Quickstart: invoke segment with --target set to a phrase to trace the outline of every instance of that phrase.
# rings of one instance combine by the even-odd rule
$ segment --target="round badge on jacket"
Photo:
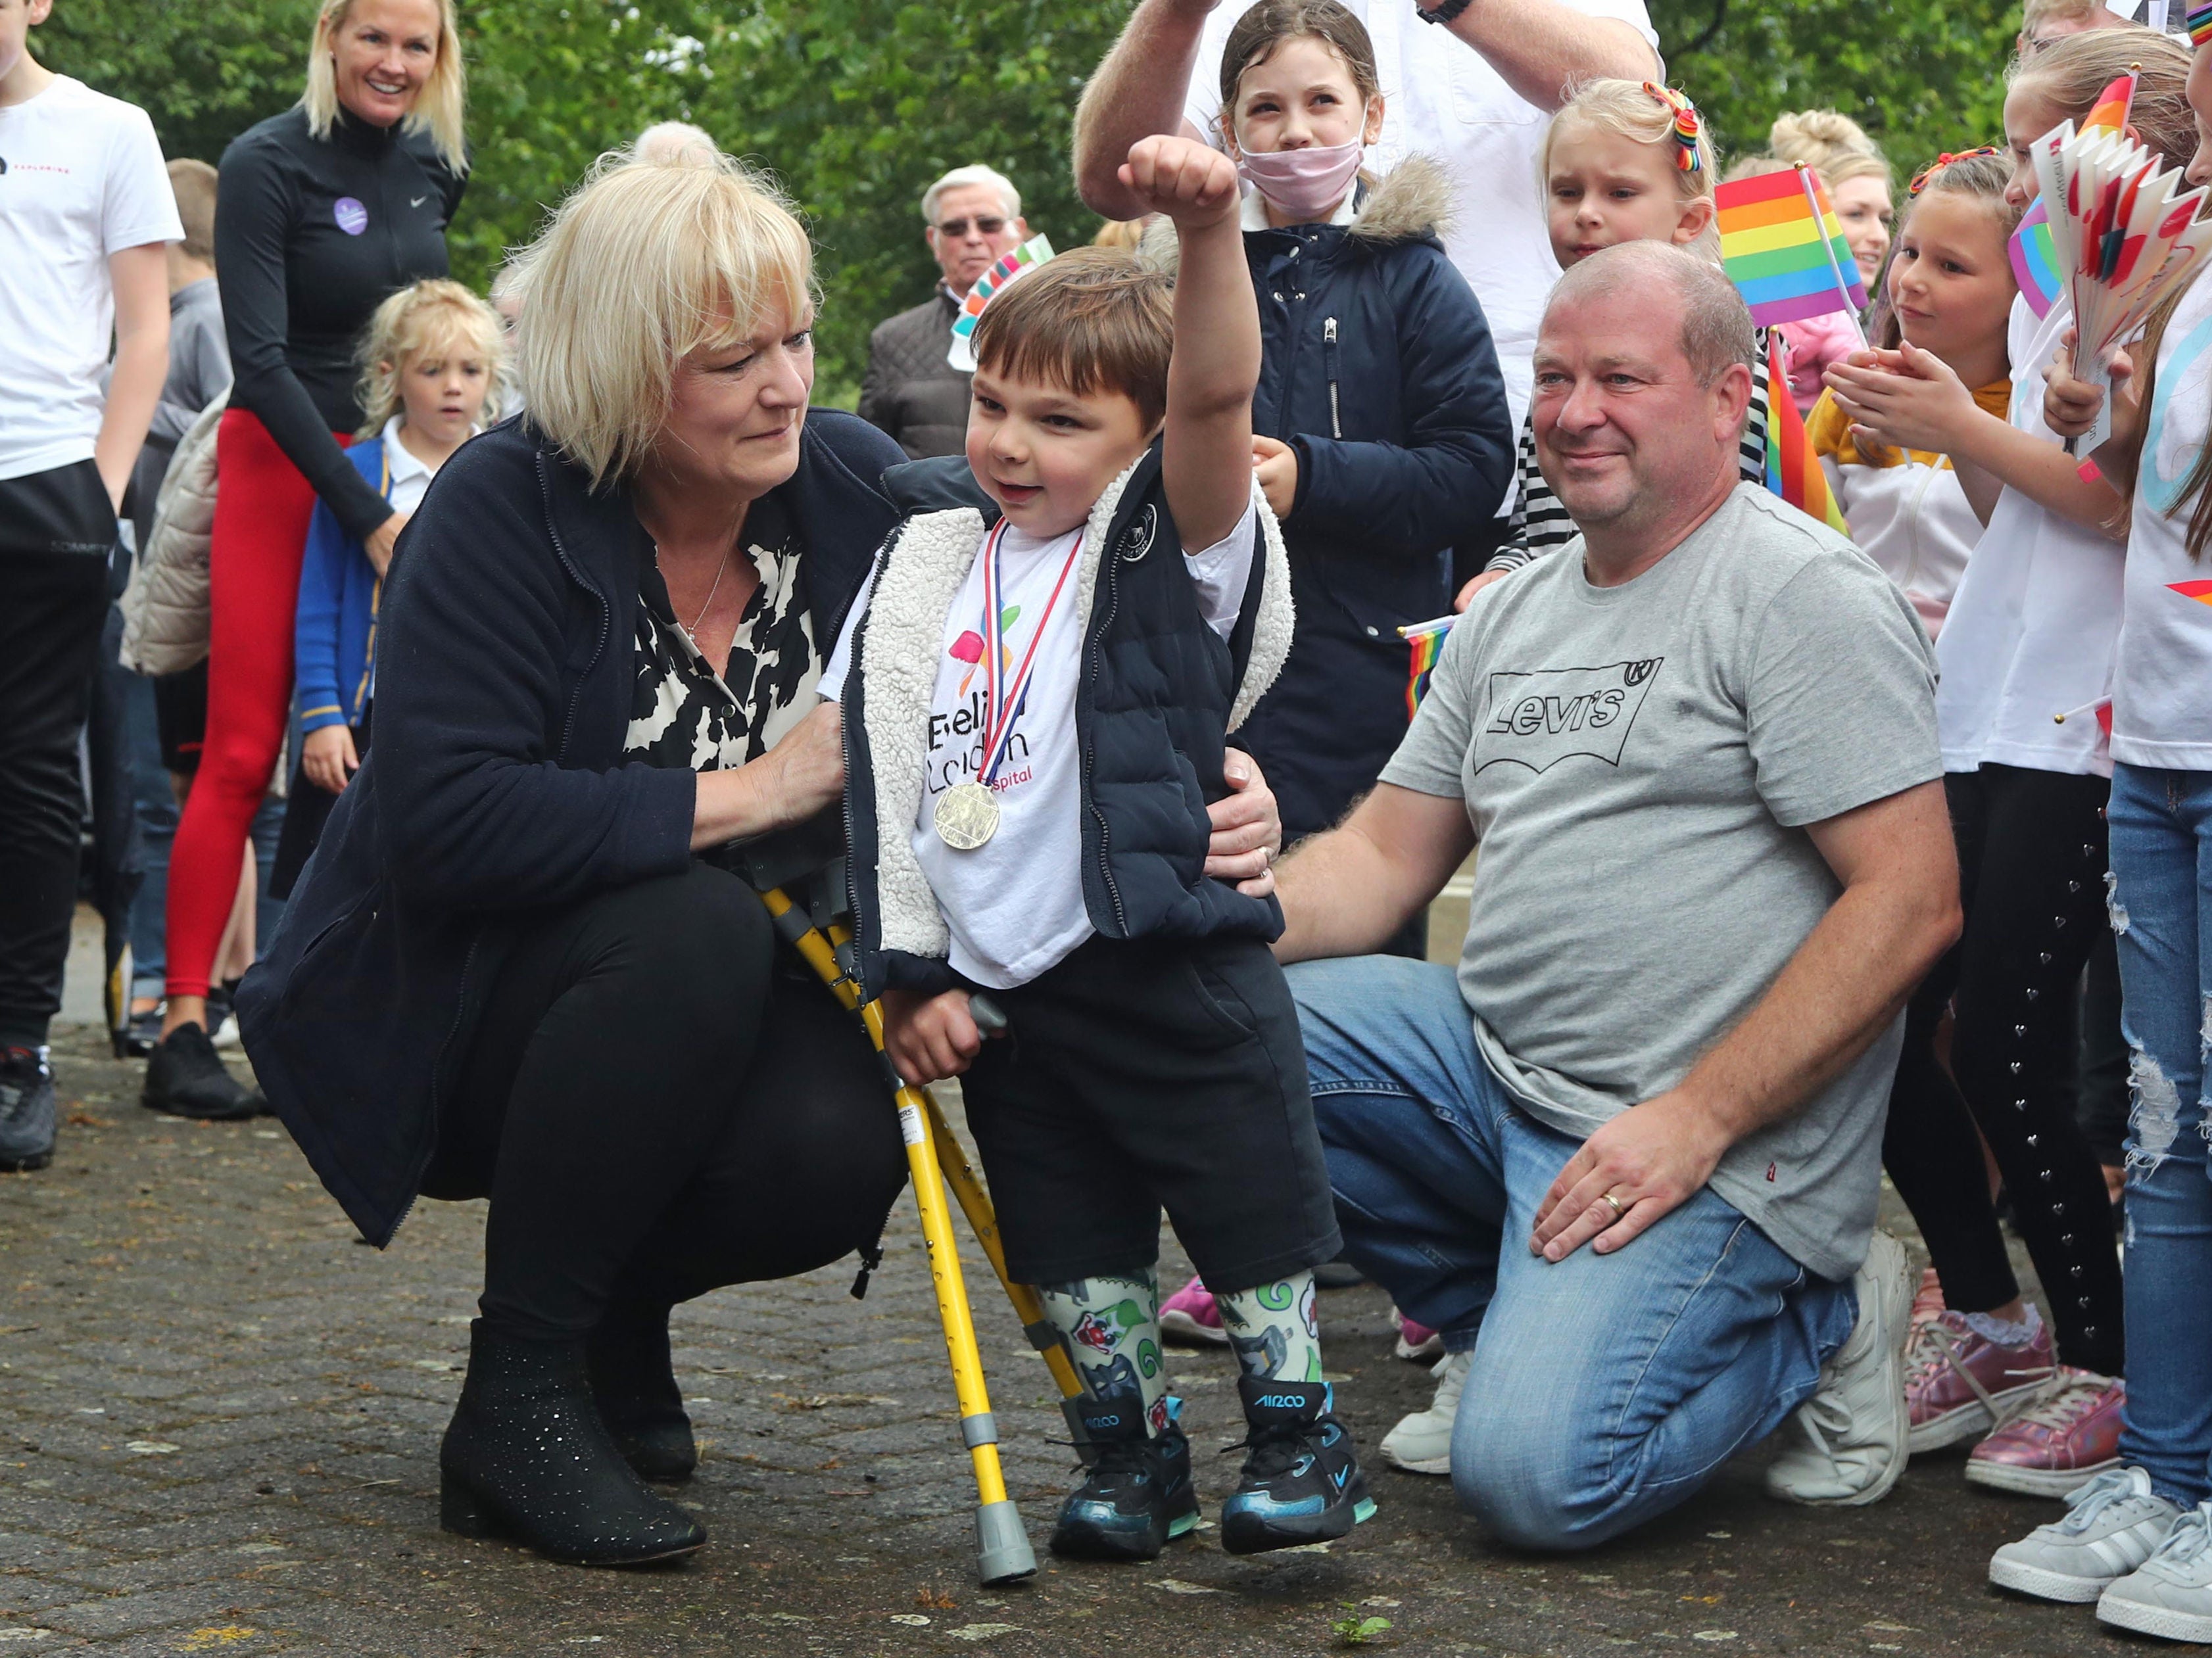
[[[359,236],[366,230],[368,216],[365,207],[358,199],[349,197],[337,198],[333,205],[333,217],[339,228],[350,236]]]

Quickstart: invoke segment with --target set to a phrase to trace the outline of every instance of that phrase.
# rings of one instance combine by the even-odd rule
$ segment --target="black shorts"
[[[962,1084],[967,1114],[991,1190],[1012,1277],[1045,1285],[1147,1266],[1157,1260],[1161,1208],[1209,1286],[1224,1291],[1254,1287],[1334,1257],[1340,1248],[1327,1170],[1312,1113],[1298,1021],[1282,973],[1265,944],[1251,939],[1111,941],[1095,937],[1039,978],[1015,990],[988,992],[1009,1014],[1010,1035],[988,1043]]]

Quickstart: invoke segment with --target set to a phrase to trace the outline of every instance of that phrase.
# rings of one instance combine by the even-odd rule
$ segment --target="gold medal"
[[[940,840],[952,850],[972,852],[991,841],[1000,823],[1000,808],[992,790],[977,781],[965,780],[952,786],[937,798],[933,811],[933,825]]]

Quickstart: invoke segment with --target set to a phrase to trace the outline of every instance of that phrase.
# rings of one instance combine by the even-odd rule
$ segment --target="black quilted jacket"
[[[969,375],[951,367],[947,360],[951,325],[959,306],[941,287],[931,299],[880,324],[871,336],[869,359],[857,412],[897,441],[911,459],[962,454],[969,399]]]

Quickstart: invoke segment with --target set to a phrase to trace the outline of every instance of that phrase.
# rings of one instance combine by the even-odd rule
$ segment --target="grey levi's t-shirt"
[[[1841,891],[1804,827],[1939,777],[1932,651],[1908,600],[1850,543],[1753,486],[1741,483],[1713,517],[1650,570],[1612,589],[1588,582],[1580,539],[1485,592],[1451,632],[1419,714],[1382,779],[1411,791],[1464,801],[1480,842],[1468,928],[1458,976],[1482,1054],[1534,1117],[1577,1139],[1673,1085],[1747,1015]],[[1863,1261],[1875,1217],[1885,1108],[1901,1041],[1901,1022],[1795,1113],[1733,1146],[1711,1184],[1810,1272],[1844,1278]]]

